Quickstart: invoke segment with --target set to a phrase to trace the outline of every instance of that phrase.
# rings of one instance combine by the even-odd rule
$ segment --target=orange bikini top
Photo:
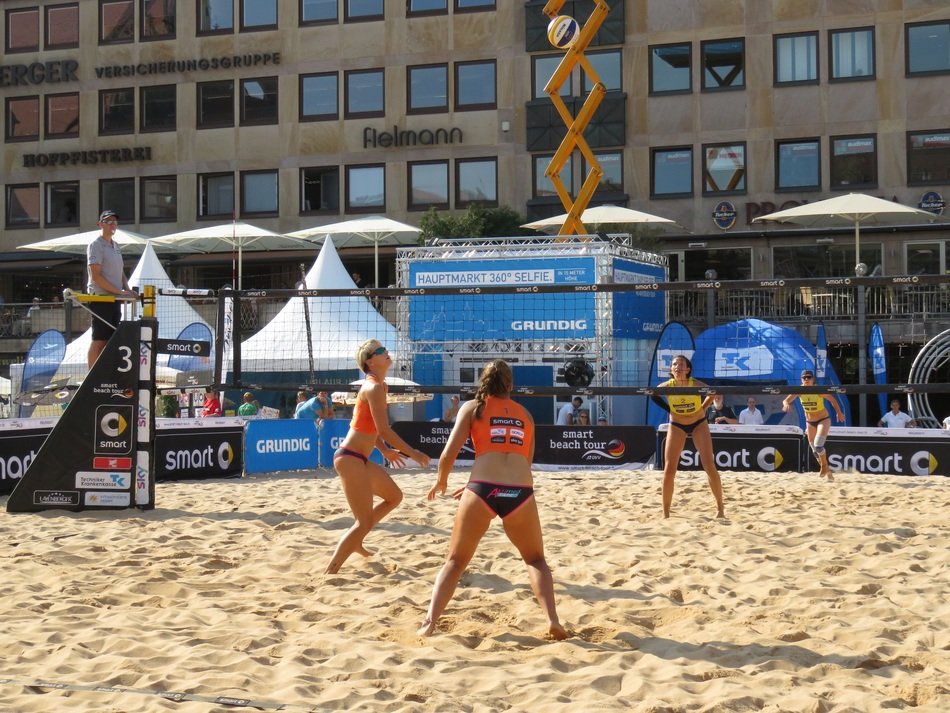
[[[365,399],[358,397],[354,409],[350,427],[354,431],[361,433],[374,434],[379,433],[369,405]],[[375,383],[379,383],[375,376],[369,373],[366,377],[367,381],[371,380]]]
[[[533,439],[533,425],[525,408],[511,399],[488,396],[480,418],[472,418],[470,434],[476,456],[489,452],[518,453],[530,460],[530,450]]]

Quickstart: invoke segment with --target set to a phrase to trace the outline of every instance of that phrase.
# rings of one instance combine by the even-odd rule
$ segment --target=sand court
[[[573,635],[563,643],[549,640],[523,564],[494,521],[431,640],[415,636],[444,556],[457,504],[449,497],[425,503],[434,472],[396,474],[404,503],[366,539],[373,559],[351,558],[337,575],[321,574],[341,533],[352,521],[336,480],[288,473],[231,480],[159,483],[155,511],[0,515],[3,550],[0,710],[33,713],[53,711],[227,711],[231,710],[494,711],[948,711],[950,698],[950,479],[841,474],[830,484],[810,475],[723,473],[727,519],[719,522],[702,472],[678,474],[671,519],[661,520],[659,471],[537,473],[537,494],[561,620]],[[465,483],[466,472],[451,477],[450,490]]]

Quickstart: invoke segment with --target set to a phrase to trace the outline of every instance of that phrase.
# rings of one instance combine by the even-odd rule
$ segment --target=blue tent
[[[758,319],[746,319],[718,326],[702,332],[695,340],[695,352],[692,360],[694,377],[710,385],[737,385],[745,383],[784,385],[801,385],[800,374],[804,368],[816,370],[816,347],[793,329],[782,327]],[[797,401],[795,413],[784,414],[781,409],[782,395],[770,396],[756,394],[758,405],[764,406],[766,424],[784,423],[804,427],[804,414]],[[840,385],[841,381],[830,364],[826,368],[824,377],[817,382],[826,385]],[[732,405],[737,414],[745,405],[745,397],[737,398],[733,395],[726,398],[726,403]],[[850,412],[846,397],[836,396],[846,418],[846,425],[851,424]]]

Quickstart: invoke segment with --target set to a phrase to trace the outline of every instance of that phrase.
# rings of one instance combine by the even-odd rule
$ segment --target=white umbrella
[[[429,393],[414,393],[416,392],[394,394],[391,391],[387,393],[387,403],[410,403],[418,401],[433,400],[433,394]],[[354,390],[353,392],[334,392],[331,396],[332,400],[337,403],[343,403],[347,405],[355,405],[357,398],[357,394]],[[420,385],[412,381],[397,377],[387,377],[385,381],[389,386],[412,386],[419,387]],[[350,386],[357,386],[361,387],[365,381],[365,378],[350,382]]]
[[[42,241],[19,246],[18,249],[41,250],[63,253],[85,255],[89,244],[100,236],[101,230],[95,229],[90,231],[53,238]],[[147,245],[151,244],[156,250],[163,250],[167,252],[195,252],[194,248],[162,245],[144,235],[129,231],[117,229],[113,235],[113,239],[125,254],[139,254],[143,253]]]
[[[589,208],[583,211],[580,218],[583,224],[599,225],[608,224],[645,224],[666,229],[682,228],[676,222],[670,219],[624,207],[613,205],[603,205]],[[543,232],[560,229],[567,219],[569,214],[566,213],[525,224],[520,227],[538,230]]]
[[[380,244],[409,245],[417,243],[421,229],[381,216],[368,216],[322,226],[317,226],[296,231],[288,234],[289,236],[311,240],[315,240],[331,236],[337,248],[347,247],[357,241],[368,240],[374,243],[374,285],[379,288],[379,270],[378,249]]]
[[[244,249],[251,247],[256,250],[279,250],[302,249],[308,246],[305,240],[284,235],[245,222],[228,222],[165,235],[154,239],[155,244],[174,247],[185,246],[201,252],[220,252],[237,249],[237,289],[242,289],[242,254]]]
[[[894,202],[859,193],[850,193],[832,198],[802,205],[755,218],[752,222],[767,221],[788,222],[803,225],[828,225],[845,224],[854,226],[855,240],[855,259],[860,265],[860,228],[862,224],[908,224],[938,221],[941,217],[933,213]]]

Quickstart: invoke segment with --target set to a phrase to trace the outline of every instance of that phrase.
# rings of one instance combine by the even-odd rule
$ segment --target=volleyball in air
[[[565,15],[559,15],[549,23],[547,31],[547,36],[550,43],[555,47],[559,49],[568,49],[575,43],[579,35],[580,27],[577,21],[572,17]]]

